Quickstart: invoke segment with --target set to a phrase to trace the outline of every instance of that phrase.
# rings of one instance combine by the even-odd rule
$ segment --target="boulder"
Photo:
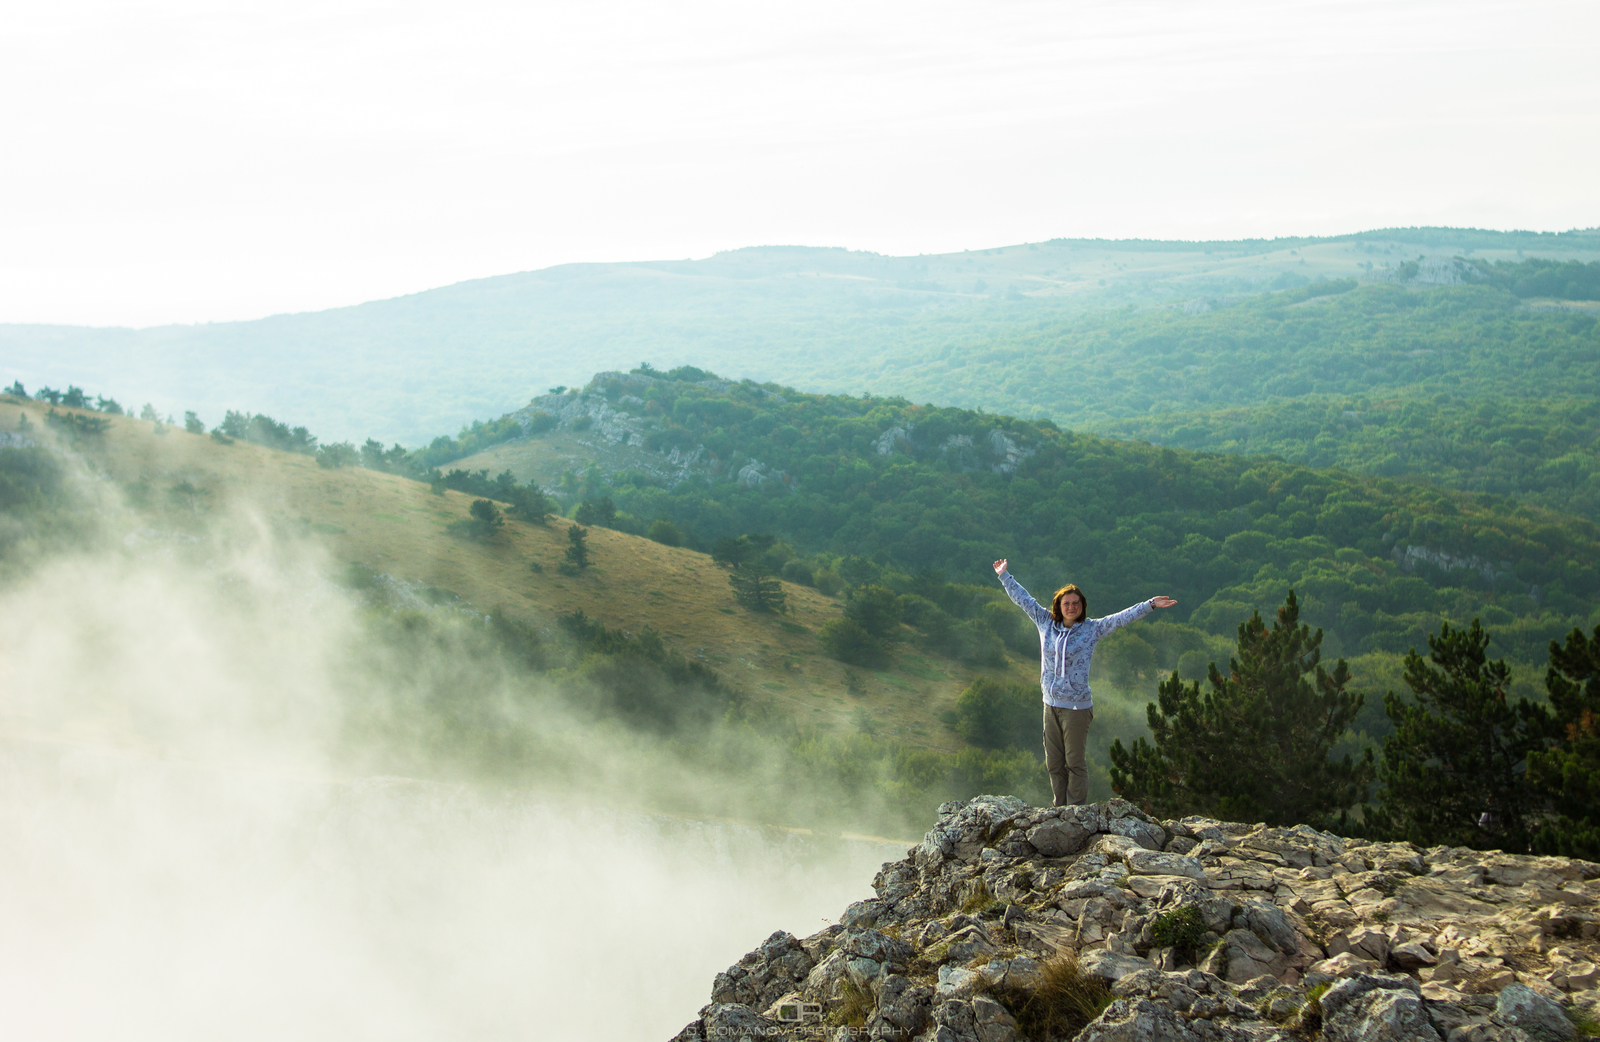
[[[705,1039],[755,1039],[778,1033],[780,1026],[777,1021],[766,1018],[748,1006],[741,1004],[714,1003],[701,1010],[700,1021]]]
[[[1308,967],[1307,972],[1337,978],[1350,977],[1378,972],[1382,969],[1374,960],[1366,959],[1348,951],[1315,963]]]
[[[885,908],[883,902],[875,899],[868,899],[854,902],[847,907],[840,917],[839,924],[847,928],[854,927],[871,927],[875,925],[879,916],[883,914]]]
[[[1220,936],[1231,927],[1236,908],[1232,900],[1210,889],[1207,885],[1186,878],[1179,880],[1172,880],[1157,893],[1154,905],[1158,911],[1169,911],[1185,905],[1193,905],[1198,911],[1207,928]]]
[[[1511,984],[1501,991],[1496,1003],[1494,1017],[1503,1025],[1520,1029],[1537,1042],[1566,1042],[1576,1037],[1576,1029],[1559,1004],[1522,984]]]
[[[1040,961],[1024,955],[1012,958],[1002,959],[992,959],[977,969],[988,987],[998,989],[1020,989],[1031,988],[1038,983],[1042,970]]]
[[[1007,1010],[991,997],[984,995],[977,995],[971,1001],[975,1032],[980,1042],[1016,1042],[1016,1021]]]
[[[1086,972],[1110,981],[1115,981],[1130,974],[1145,970],[1154,970],[1154,966],[1149,960],[1133,955],[1124,954],[1102,948],[1080,953],[1079,958],[1080,967]]]
[[[1199,1038],[1171,1008],[1147,999],[1117,999],[1077,1036],[1077,1042],[1199,1042]]]
[[[1044,857],[1061,857],[1076,853],[1092,833],[1073,820],[1054,819],[1046,821],[1032,827],[1026,834],[1026,841]]]
[[[1420,942],[1410,941],[1394,946],[1389,953],[1389,960],[1402,970],[1413,971],[1426,966],[1433,966],[1438,962],[1437,957]]]
[[[934,1035],[935,1042],[978,1042],[975,1018],[970,1001],[958,998],[942,1002],[935,1006],[933,1013]]]
[[[902,939],[891,937],[875,929],[847,929],[841,936],[839,947],[849,955],[887,964],[902,965],[909,961],[912,955],[911,946]]]
[[[986,983],[979,972],[963,967],[945,964],[938,967],[935,995],[940,1000],[967,998],[983,987]]]
[[[1273,950],[1249,930],[1235,929],[1224,935],[1223,944],[1226,954],[1226,979],[1233,983],[1243,983],[1266,975],[1281,980],[1291,967],[1284,954]]]
[[[1335,983],[1320,999],[1323,1020],[1322,1035],[1324,1042],[1442,1042],[1430,1021],[1417,982],[1411,978],[1384,974],[1362,974]]]
[[[1162,852],[1158,850],[1142,849],[1128,852],[1125,858],[1130,873],[1141,875],[1180,876],[1204,883],[1208,880],[1205,871],[1198,859],[1184,855]]]
[[[869,1036],[877,1038],[907,1038],[920,1033],[931,1020],[934,990],[926,985],[918,984],[902,976],[891,975],[883,979],[877,998],[877,1006],[867,1026]]]
[[[1167,834],[1161,826],[1145,819],[1129,815],[1111,819],[1106,824],[1106,830],[1110,833],[1131,839],[1147,850],[1159,852],[1167,841]]]
[[[1279,907],[1263,899],[1257,898],[1246,900],[1234,917],[1235,924],[1264,940],[1276,951],[1286,956],[1295,956],[1299,949],[1300,935],[1286,913]]]

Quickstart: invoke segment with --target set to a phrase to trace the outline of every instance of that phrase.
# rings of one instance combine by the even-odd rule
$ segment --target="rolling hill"
[[[325,559],[324,579],[365,589],[380,581],[392,602],[419,610],[484,615],[497,608],[551,633],[562,615],[575,611],[634,636],[651,629],[691,660],[707,664],[761,711],[791,718],[797,726],[850,735],[866,727],[910,745],[951,751],[962,744],[938,719],[978,674],[1026,683],[1037,665],[1013,654],[997,669],[978,669],[907,647],[886,671],[854,671],[824,654],[816,630],[840,611],[839,602],[809,587],[784,584],[790,611],[782,616],[751,613],[733,600],[727,574],[705,554],[598,527],[588,529],[593,565],[577,576],[560,573],[569,527],[558,519],[547,526],[513,520],[490,539],[454,535],[450,525],[467,519],[473,497],[449,491],[434,495],[425,482],[359,468],[324,469],[311,457],[240,442],[229,444],[126,417],[105,417],[77,410],[58,411],[104,422],[104,433],[80,437],[79,445],[112,484],[110,502],[130,504],[114,523],[131,553],[183,551],[192,536],[225,542],[245,538],[252,527],[262,523],[282,539],[311,541]],[[37,403],[1,395],[0,434],[16,435],[22,414],[39,430],[44,413]]]
[[[375,438],[414,444],[476,418],[503,413],[552,386],[580,383],[598,369],[693,364],[731,375],[854,394],[862,391],[1047,416],[1065,424],[1107,411],[1094,402],[1064,403],[1059,394],[1033,395],[1010,385],[1011,358],[1040,346],[1051,353],[1082,317],[1112,310],[1190,304],[1205,309],[1236,298],[1333,279],[1394,280],[1416,259],[1600,258],[1600,236],[1593,232],[1541,234],[1412,227],[1333,237],[1219,242],[1122,241],[1061,239],[937,256],[891,257],[833,249],[757,246],[700,260],[570,265],[485,279],[359,306],[250,321],[134,330],[0,325],[0,356],[25,386],[64,381],[153,403],[165,414],[194,408],[211,425],[228,409],[250,408],[306,425],[329,440]],[[977,365],[951,374],[947,350],[971,357]]]

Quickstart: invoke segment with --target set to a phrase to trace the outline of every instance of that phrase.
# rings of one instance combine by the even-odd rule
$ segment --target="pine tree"
[[[1443,624],[1439,635],[1428,637],[1430,655],[1426,660],[1413,649],[1406,657],[1404,679],[1415,699],[1409,704],[1391,691],[1385,697],[1385,709],[1396,730],[1385,742],[1379,773],[1381,809],[1371,819],[1376,829],[1421,845],[1450,845],[1526,853],[1539,800],[1522,774],[1529,754],[1542,749],[1551,724],[1546,710],[1523,699],[1508,700],[1511,672],[1504,660],[1489,661],[1485,652],[1490,638],[1476,619],[1466,630]]]
[[[1291,589],[1270,630],[1257,612],[1239,627],[1237,649],[1225,677],[1212,663],[1204,695],[1198,682],[1185,685],[1176,671],[1159,686],[1158,701],[1147,709],[1153,745],[1137,738],[1131,751],[1116,740],[1111,748],[1113,790],[1165,817],[1199,813],[1232,820],[1265,821],[1272,825],[1321,824],[1363,800],[1374,773],[1373,758],[1331,760],[1330,753],[1364,705],[1364,695],[1346,690],[1350,677],[1343,659],[1329,672],[1320,665],[1321,631],[1299,623],[1297,598]]]
[[[469,509],[474,534],[482,538],[492,536],[504,527],[504,518],[498,506],[490,500],[481,498],[473,501]]]
[[[565,552],[565,562],[560,569],[568,574],[574,574],[588,567],[590,563],[586,541],[587,529],[574,525],[570,525],[568,531],[570,545]]]
[[[1546,682],[1554,715],[1556,746],[1545,752],[1529,753],[1527,781],[1547,800],[1554,816],[1539,828],[1531,843],[1535,854],[1560,855],[1600,862],[1600,626],[1591,638],[1574,628],[1564,647],[1552,640]]]
[[[737,601],[752,611],[770,613],[782,613],[786,611],[786,597],[780,581],[764,569],[754,564],[747,563],[735,567],[730,574],[729,581]]]

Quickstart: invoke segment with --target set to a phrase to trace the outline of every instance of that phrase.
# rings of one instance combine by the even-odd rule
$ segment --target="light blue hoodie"
[[[1096,644],[1109,633],[1148,614],[1154,609],[1153,598],[1106,617],[1085,620],[1069,627],[1056,622],[1050,611],[1042,607],[1008,571],[1000,578],[1008,596],[1029,615],[1039,629],[1041,646],[1041,687],[1044,704],[1060,708],[1086,709],[1093,707],[1088,677],[1091,658]]]

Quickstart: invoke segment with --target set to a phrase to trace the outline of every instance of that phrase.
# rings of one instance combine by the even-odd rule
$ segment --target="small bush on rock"
[[[1152,936],[1157,947],[1171,947],[1181,961],[1194,962],[1207,928],[1197,907],[1193,905],[1183,905],[1176,909],[1159,914],[1152,925]]]

